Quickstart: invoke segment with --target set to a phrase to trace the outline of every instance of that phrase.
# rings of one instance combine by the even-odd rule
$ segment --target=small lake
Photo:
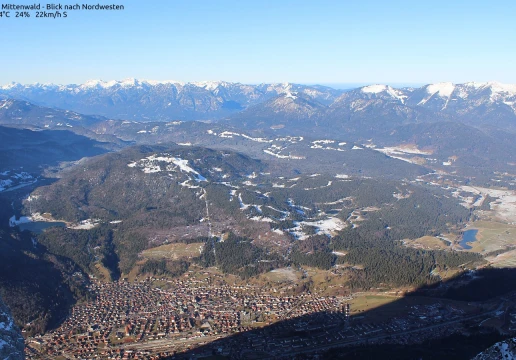
[[[54,222],[34,221],[36,222],[32,222],[22,223],[18,225],[20,231],[28,230],[37,234],[41,234],[45,229],[58,226],[59,227],[65,227],[67,223],[61,222]]]
[[[471,230],[466,230],[463,234],[462,240],[459,243],[463,249],[467,250],[473,248],[468,244],[477,241],[476,236],[478,232],[478,230],[474,229],[469,229]]]

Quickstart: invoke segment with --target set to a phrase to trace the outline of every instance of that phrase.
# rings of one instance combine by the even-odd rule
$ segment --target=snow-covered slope
[[[24,340],[20,331],[14,323],[14,321],[9,310],[0,298],[0,359],[19,360],[24,359]]]
[[[513,338],[497,343],[479,354],[471,360],[496,360],[500,359],[507,360],[516,360],[516,338]]]

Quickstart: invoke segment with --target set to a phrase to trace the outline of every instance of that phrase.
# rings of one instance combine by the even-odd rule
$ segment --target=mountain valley
[[[437,84],[398,89],[382,84],[347,90],[295,84],[249,85],[225,82],[178,83],[129,79],[122,81],[91,81],[81,85],[9,85],[0,87],[0,180],[2,267],[0,274],[0,293],[26,338],[26,355],[31,358],[66,356],[89,357],[119,353],[181,358],[204,353],[253,357],[237,346],[240,341],[256,348],[260,356],[274,358],[289,353],[320,354],[342,344],[358,351],[362,337],[373,344],[423,343],[434,338],[431,329],[445,329],[441,337],[497,331],[513,335],[514,286],[488,287],[513,281],[511,256],[516,248],[516,145],[513,140],[516,129],[515,86],[496,83]],[[286,343],[271,345],[269,334],[284,326]],[[332,326],[343,331],[326,342],[318,338],[330,336]],[[476,229],[474,240],[466,244],[463,235]],[[75,329],[71,319],[89,319]],[[345,304],[351,304],[351,313],[346,315]],[[485,290],[482,300],[473,295]],[[90,316],[95,307],[100,315]],[[104,303],[108,312],[98,309]]]

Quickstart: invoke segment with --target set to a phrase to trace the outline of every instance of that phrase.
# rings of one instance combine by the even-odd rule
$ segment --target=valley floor
[[[56,359],[91,358],[154,359],[174,357],[181,358],[209,358],[215,354],[227,358],[289,358],[299,354],[320,354],[333,348],[379,344],[417,344],[431,339],[447,337],[453,334],[473,334],[495,328],[508,335],[516,331],[513,323],[516,318],[516,294],[511,294],[485,302],[465,302],[419,296],[402,296],[396,292],[369,292],[355,293],[344,296],[332,296],[296,289],[287,279],[293,276],[288,269],[281,271],[287,277],[275,287],[270,288],[251,283],[244,283],[222,275],[214,269],[191,271],[176,280],[149,278],[132,282],[123,281],[108,283],[93,282],[89,289],[93,300],[76,305],[69,317],[60,327],[42,336],[31,337],[26,340],[27,359],[51,358]]]

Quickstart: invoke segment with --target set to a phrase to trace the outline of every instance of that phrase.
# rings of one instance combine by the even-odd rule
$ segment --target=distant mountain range
[[[354,133],[360,132],[367,136],[367,131],[374,132],[384,129],[389,129],[397,125],[442,121],[458,121],[472,126],[495,127],[512,130],[516,129],[516,85],[507,85],[496,83],[469,83],[458,85],[447,83],[441,83],[415,88],[396,89],[386,85],[372,85],[344,92],[329,105],[320,103],[316,98],[308,97],[306,93],[300,94],[293,92],[282,94],[275,98],[250,107],[231,118],[230,122],[234,125],[242,123],[247,127],[258,128],[268,127],[275,129],[292,126],[331,127],[336,130]]]
[[[133,144],[164,144],[172,142],[217,148],[229,148],[259,158],[279,156],[270,154],[269,143],[275,139],[291,136],[306,137],[307,143],[329,139],[372,148],[407,146],[421,149],[432,155],[426,159],[404,160],[409,162],[416,161],[419,165],[444,164],[432,170],[444,170],[470,177],[485,185],[498,180],[493,178],[492,173],[514,174],[516,146],[513,140],[516,129],[516,85],[506,85],[492,82],[459,84],[441,83],[415,88],[397,89],[387,85],[372,85],[346,91],[320,86],[310,86],[291,84],[271,84],[249,85],[225,82],[182,83],[170,81],[157,82],[132,79],[112,82],[90,81],[82,85],[27,85],[13,84],[0,87],[0,125],[29,129],[68,130],[102,143],[102,147],[114,149]],[[286,144],[280,156],[310,158],[314,149],[296,144]],[[333,159],[337,155],[351,159],[340,150],[325,160]]]
[[[516,85],[503,84],[495,82],[455,84],[449,83],[430,84],[417,88],[396,88],[386,85],[371,85],[351,90],[338,90],[323,86],[311,86],[289,83],[252,85],[219,81],[184,83],[173,81],[157,81],[128,79],[121,81],[106,81],[93,80],[80,85],[64,85],[42,84],[24,85],[16,83],[0,86],[0,97],[29,101],[37,105],[118,119],[146,121],[201,120],[217,120],[226,118],[235,123],[245,122],[252,127],[267,127],[297,126],[307,121],[323,127],[324,121],[335,120],[349,123],[350,127],[363,124],[364,118],[376,128],[379,118],[400,124],[407,123],[446,120],[460,121],[471,125],[492,126],[516,130]]]
[[[194,120],[212,120],[231,115],[246,108],[290,91],[304,93],[324,104],[330,104],[343,92],[328,87],[320,86],[309,86],[290,84],[271,84],[249,85],[221,81],[215,82],[206,82],[184,83],[172,81],[156,81],[128,79],[121,81],[89,81],[81,85],[61,85],[45,84],[23,85],[15,83],[0,87],[0,96],[4,96],[29,101],[39,105],[77,111],[84,114],[95,114],[117,119],[123,119],[145,121]]]

